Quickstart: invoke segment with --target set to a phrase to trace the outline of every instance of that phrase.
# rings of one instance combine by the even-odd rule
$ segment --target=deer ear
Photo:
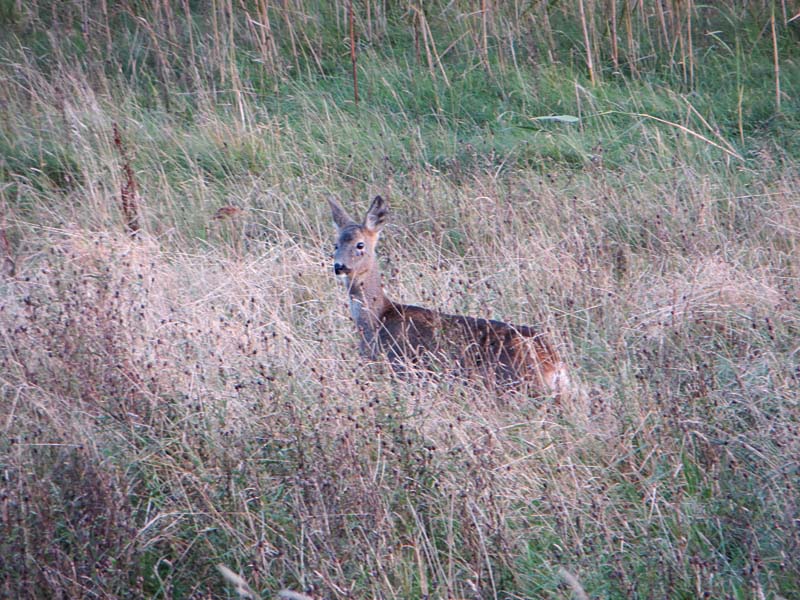
[[[364,223],[365,228],[375,233],[379,233],[382,228],[388,219],[389,212],[387,203],[383,200],[381,196],[376,196],[373,201],[366,215]]]
[[[332,212],[332,216],[334,223],[339,230],[350,224],[354,223],[353,219],[348,214],[338,203],[335,199],[329,196],[328,201]]]

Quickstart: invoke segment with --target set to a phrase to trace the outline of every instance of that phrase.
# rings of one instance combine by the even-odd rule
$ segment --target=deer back
[[[558,356],[543,336],[530,327],[512,325],[501,321],[446,314],[421,307],[391,303],[381,317],[381,326],[375,338],[380,350],[387,354],[393,363],[403,362],[426,368],[451,370],[454,364],[465,377],[476,376],[502,386],[511,386],[528,383],[541,387],[549,387],[549,383],[560,364]]]

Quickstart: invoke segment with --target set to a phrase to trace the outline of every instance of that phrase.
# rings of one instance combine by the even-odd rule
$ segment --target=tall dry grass
[[[331,229],[322,207],[295,196],[307,221],[243,249],[235,238],[258,226],[248,212],[240,229],[210,235],[206,248],[187,252],[168,238],[131,239],[122,231],[14,222],[25,249],[18,254],[18,275],[2,285],[5,495],[3,505],[5,591],[11,595],[69,594],[184,596],[220,586],[212,566],[221,561],[238,567],[255,589],[290,587],[328,596],[472,596],[557,594],[560,567],[572,572],[590,593],[611,595],[712,593],[758,588],[768,594],[793,588],[797,416],[797,340],[796,179],[764,180],[754,194],[770,200],[757,207],[707,195],[689,182],[688,212],[705,214],[675,227],[664,204],[630,197],[630,188],[610,183],[601,207],[591,178],[569,186],[519,173],[504,193],[489,197],[475,184],[454,186],[436,174],[424,174],[423,186],[437,189],[422,213],[410,211],[415,201],[395,190],[397,210],[384,244],[391,295],[448,310],[547,324],[590,395],[561,405],[521,398],[503,402],[455,381],[395,380],[388,369],[362,362],[343,296],[329,272]],[[730,204],[742,219],[783,226],[745,228],[729,225]],[[650,198],[669,197],[672,183],[650,187]],[[638,232],[617,232],[621,213]]]
[[[0,279],[0,588],[6,597],[180,597],[233,595],[216,567],[223,563],[265,598],[283,588],[318,597],[716,597],[792,597],[798,591],[798,376],[800,187],[797,157],[785,139],[747,130],[742,161],[706,142],[728,140],[730,121],[690,111],[704,99],[674,95],[647,84],[627,83],[633,115],[645,102],[706,139],[649,119],[620,120],[606,112],[620,97],[568,83],[583,111],[581,129],[544,125],[506,143],[511,127],[483,130],[453,69],[438,42],[420,29],[422,66],[414,75],[436,81],[425,98],[459,109],[465,130],[441,116],[427,123],[415,114],[412,94],[398,85],[378,86],[376,73],[411,87],[397,63],[362,65],[360,113],[339,104],[335,86],[274,79],[292,110],[273,110],[236,66],[241,35],[260,40],[259,60],[274,70],[326,63],[311,34],[315,13],[303,2],[245,4],[256,24],[230,29],[231,4],[219,2],[208,31],[180,25],[187,4],[110,5],[108,26],[81,3],[56,8],[59,23],[85,17],[89,42],[117,41],[112,17],[133,19],[145,44],[118,77],[66,56],[52,72],[27,51],[3,46],[3,136],[2,227],[15,268]],[[443,310],[542,325],[557,342],[587,394],[572,399],[493,398],[478,386],[441,378],[396,379],[384,364],[365,364],[329,263],[334,232],[324,199],[330,193],[357,204],[376,192],[388,196],[394,211],[380,248],[389,295]],[[498,20],[523,5],[483,2],[484,11],[451,21],[464,29],[487,82],[509,75],[491,52],[491,40],[515,35]],[[659,27],[655,43],[690,52],[675,12],[653,21],[636,12],[671,7],[624,3],[619,8],[619,28]],[[556,73],[543,68],[519,85],[568,113]],[[369,2],[371,19],[358,30],[390,36],[383,3]],[[525,13],[529,19],[571,17],[568,4],[548,5],[545,13]],[[617,49],[618,61],[644,50],[632,34]],[[408,28],[437,27],[437,12],[410,17]],[[180,37],[194,68],[178,69],[172,61]],[[195,101],[181,105],[181,77],[197,87]],[[345,4],[333,3],[336,24],[346,31]],[[135,196],[138,234],[130,236],[130,203]],[[585,1],[585,15],[599,20],[599,4]],[[537,32],[545,45],[558,31],[546,27]],[[590,45],[604,31],[585,24]]]

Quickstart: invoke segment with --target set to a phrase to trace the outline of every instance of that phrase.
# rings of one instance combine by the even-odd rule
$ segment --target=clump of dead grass
[[[632,314],[636,323],[649,336],[661,337],[677,324],[694,323],[702,324],[712,330],[723,330],[732,325],[732,320],[741,324],[759,316],[771,315],[785,300],[773,276],[764,269],[745,268],[717,256],[702,256],[686,264],[684,270],[644,280],[646,284],[637,290],[640,296],[631,299],[633,306],[644,307],[644,311]]]

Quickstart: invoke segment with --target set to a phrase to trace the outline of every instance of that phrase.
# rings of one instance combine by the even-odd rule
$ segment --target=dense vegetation
[[[301,0],[0,2],[0,595],[19,598],[236,597],[216,565],[237,571],[260,598],[288,588],[319,598],[790,598],[800,595],[800,21],[796,1],[462,0]],[[376,192],[388,198],[394,213],[380,246],[389,296],[443,310],[540,325],[557,343],[582,387],[570,398],[495,397],[481,386],[441,377],[396,378],[385,365],[365,363],[329,262],[333,231],[325,197],[332,194],[358,214]]]

